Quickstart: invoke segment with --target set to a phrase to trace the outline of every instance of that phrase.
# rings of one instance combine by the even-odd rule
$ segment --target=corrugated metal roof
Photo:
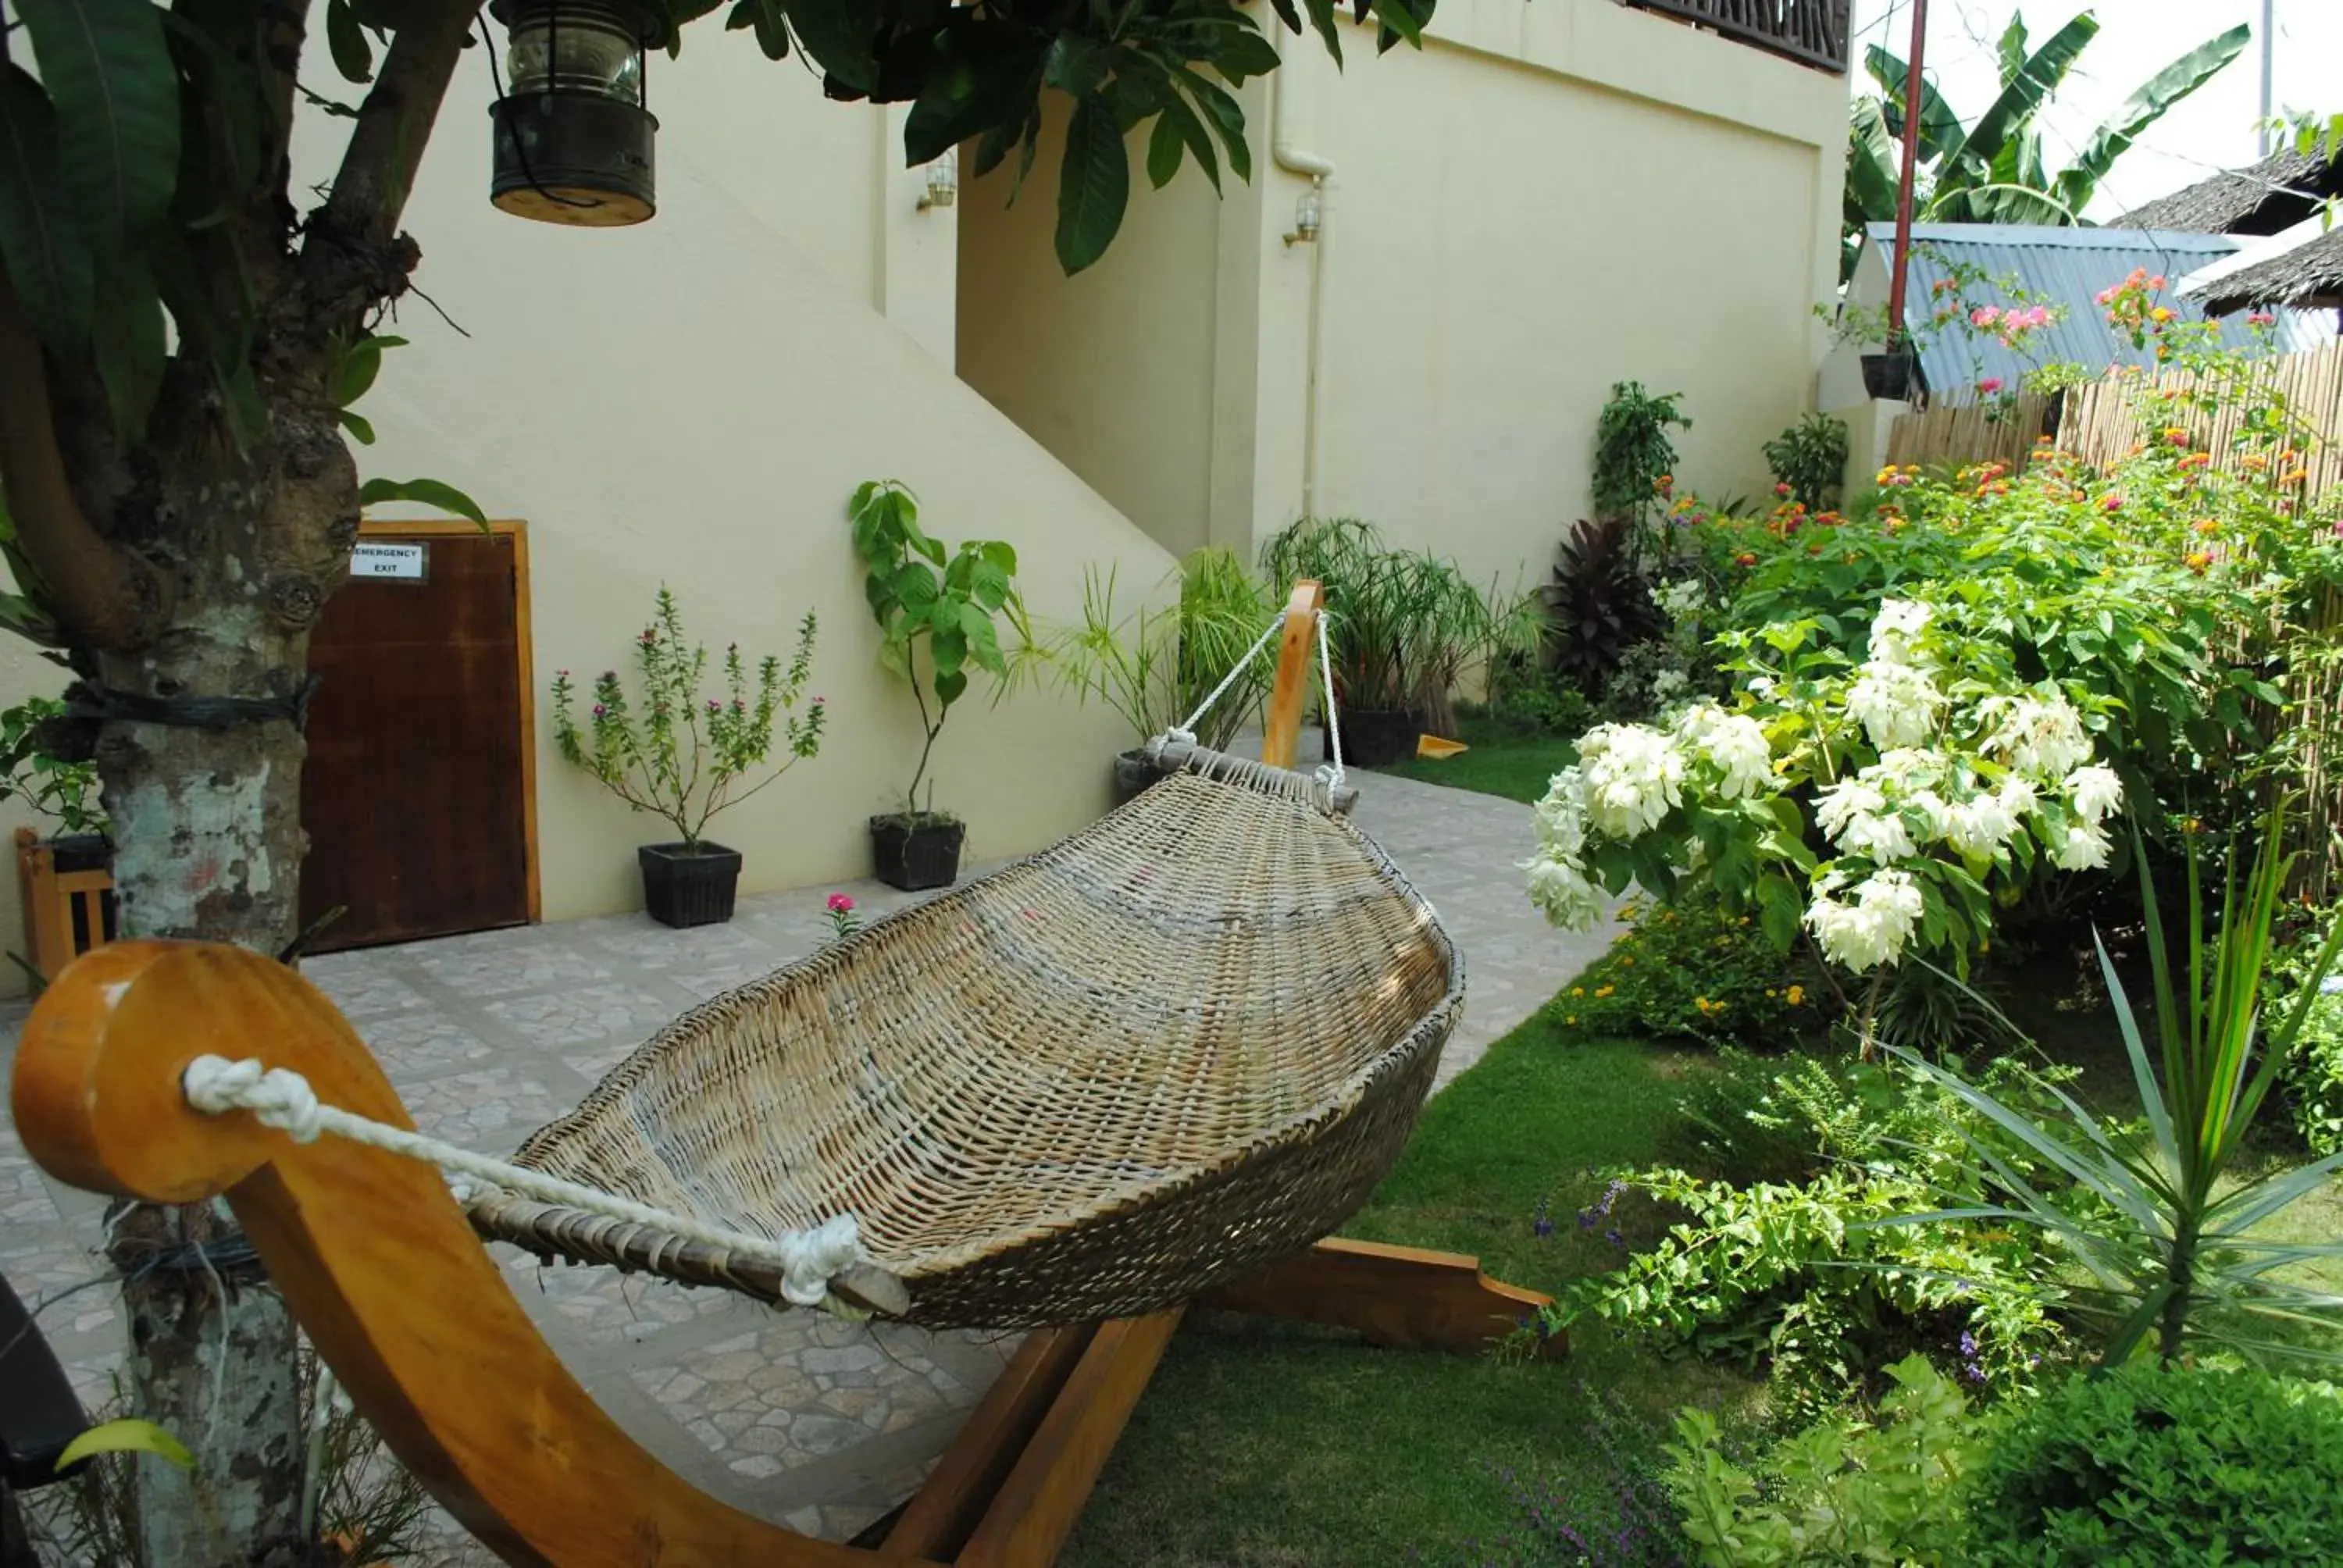
[[[1926,334],[1933,328],[1933,284],[1949,275],[1949,263],[1974,266],[1996,281],[2013,274],[2030,296],[2063,309],[2057,323],[2035,334],[2026,359],[1986,335],[1954,330],[1936,332],[1921,349],[1922,367],[1930,387],[1948,394],[1983,377],[1997,377],[2013,387],[2033,365],[2072,361],[2096,372],[2110,366],[2151,363],[2153,351],[2137,349],[2107,326],[2096,295],[2141,267],[2168,279],[2164,301],[2186,318],[2204,319],[2202,306],[2177,297],[2180,278],[2213,260],[2236,252],[2244,242],[2236,236],[2177,231],[1978,224],[1916,224],[1905,316],[1906,327]],[[2276,334],[2282,351],[2318,347],[2331,338],[2332,325],[2321,317],[2282,312]],[[1893,250],[1894,225],[1872,224],[1865,232],[1884,257]],[[2243,320],[2232,317],[2222,324],[2224,340],[2244,347],[2252,342]]]

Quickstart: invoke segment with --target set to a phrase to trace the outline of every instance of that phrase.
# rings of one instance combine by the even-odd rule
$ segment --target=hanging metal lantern
[[[628,0],[492,0],[489,12],[508,31],[508,85],[491,106],[494,143],[491,200],[502,211],[539,221],[586,226],[625,226],[647,221],[655,212],[653,144],[658,123],[646,107],[646,51],[664,45],[666,30],[654,10]]]

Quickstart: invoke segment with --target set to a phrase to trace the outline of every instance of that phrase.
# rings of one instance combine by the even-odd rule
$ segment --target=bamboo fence
[[[1929,467],[1993,461],[2019,465],[2046,433],[2061,447],[2100,467],[2117,460],[2147,437],[2135,399],[2143,384],[2139,372],[2120,370],[2049,399],[2025,394],[2012,407],[1946,402],[1897,417],[1891,429],[1887,462]],[[2307,427],[2310,437],[2298,444],[2305,454],[2308,498],[2314,501],[2343,485],[2343,338],[2313,350],[2273,357],[2261,367]],[[2238,416],[2231,398],[2216,416],[2192,412],[2184,417],[2195,448],[2209,452],[2217,465],[2226,465],[2237,442]],[[2161,387],[2185,390],[2192,378],[2176,373],[2158,378]]]

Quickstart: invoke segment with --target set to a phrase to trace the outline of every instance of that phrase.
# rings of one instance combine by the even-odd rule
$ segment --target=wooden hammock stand
[[[332,1004],[292,970],[246,950],[208,944],[124,941],[94,950],[59,975],[29,1020],[16,1059],[13,1107],[27,1151],[53,1175],[92,1191],[180,1205],[224,1194],[304,1330],[392,1452],[466,1528],[509,1564],[680,1568],[1045,1568],[1053,1562],[1182,1314],[1181,1311],[1031,1333],[916,1496],[851,1545],[812,1539],[744,1513],[699,1492],[637,1443],[602,1412],[541,1337],[434,1168],[333,1137],[304,1146],[240,1113],[207,1117],[186,1105],[180,1085],[188,1062],[206,1052],[237,1058],[263,1040],[270,1062],[302,1073],[325,1102],[405,1129],[413,1123],[375,1060]],[[1383,1347],[1478,1352],[1548,1299],[1485,1279],[1471,1258],[1329,1239],[1196,1304],[1349,1328]],[[1302,584],[1288,606],[1263,758],[1292,767],[1319,606],[1316,584]]]

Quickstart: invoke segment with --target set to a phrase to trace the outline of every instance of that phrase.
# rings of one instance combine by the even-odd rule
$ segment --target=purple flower
[[[607,709],[603,704],[596,703],[593,708],[593,716],[598,719],[607,718]]]
[[[1555,1229],[1548,1211],[1548,1201],[1542,1198],[1533,1216],[1532,1226],[1534,1236],[1542,1240],[1551,1236]]]
[[[1958,1342],[1960,1353],[1966,1360],[1974,1360],[1977,1352],[1977,1344],[1973,1332],[1965,1330],[1960,1335]]]
[[[1615,1227],[1605,1231],[1604,1235],[1604,1240],[1614,1247],[1624,1248],[1624,1237]]]

